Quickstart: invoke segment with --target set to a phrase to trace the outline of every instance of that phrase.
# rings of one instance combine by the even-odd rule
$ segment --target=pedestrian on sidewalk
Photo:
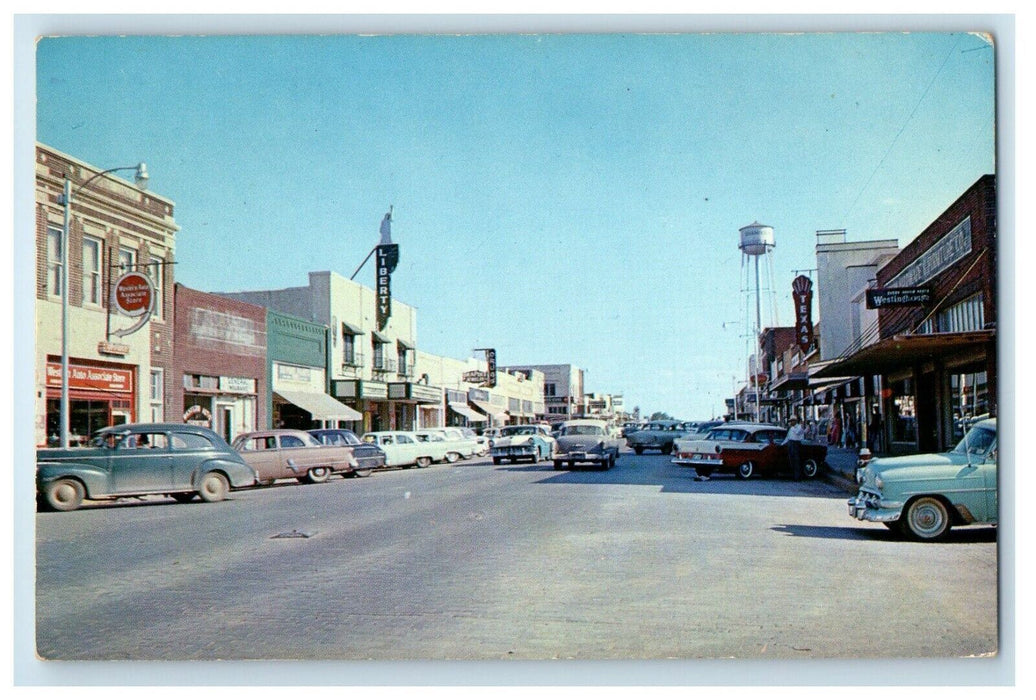
[[[788,456],[794,480],[801,481],[803,476],[802,470],[801,445],[804,438],[804,429],[795,416],[789,418],[789,428],[785,439],[782,444],[787,448]]]
[[[873,454],[880,450],[881,441],[882,419],[878,408],[874,407],[868,427],[867,444],[868,448]]]
[[[833,417],[830,428],[828,438],[829,444],[835,447],[841,447],[842,429],[840,415],[836,412]]]

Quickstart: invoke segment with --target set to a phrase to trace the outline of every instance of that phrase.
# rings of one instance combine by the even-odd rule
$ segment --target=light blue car
[[[536,424],[506,426],[500,429],[500,435],[491,441],[490,452],[494,464],[500,464],[505,460],[512,462],[524,461],[537,462],[551,459],[555,451],[556,443],[555,439],[551,436],[548,427]]]
[[[859,520],[882,523],[889,528],[921,541],[936,541],[945,538],[952,526],[976,524],[996,524],[998,519],[997,470],[997,437],[996,418],[977,422],[953,450],[947,453],[875,459],[858,471],[859,493],[848,501],[849,515]]]

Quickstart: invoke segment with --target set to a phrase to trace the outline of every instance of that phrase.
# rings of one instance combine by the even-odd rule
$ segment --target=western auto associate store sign
[[[115,393],[133,393],[133,371],[126,369],[120,369],[79,365],[69,365],[69,390],[84,390]],[[47,386],[61,388],[61,363],[47,362]]]
[[[131,317],[136,317],[147,313],[151,310],[154,298],[154,287],[149,277],[141,272],[128,272],[120,277],[114,285],[112,296],[115,307],[122,313]]]
[[[793,280],[793,298],[795,306],[796,323],[795,328],[797,344],[804,354],[808,352],[813,343],[814,335],[811,313],[813,296],[812,287],[812,281],[804,275],[800,275]]]

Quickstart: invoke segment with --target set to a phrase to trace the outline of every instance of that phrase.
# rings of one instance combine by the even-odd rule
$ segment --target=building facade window
[[[360,364],[357,360],[357,355],[355,345],[355,335],[349,332],[343,330],[342,340],[343,342],[343,364],[349,366],[357,366]]]
[[[135,251],[129,248],[123,247],[119,247],[118,260],[119,272],[116,277],[133,270],[136,257]]]
[[[386,369],[384,351],[384,344],[376,339],[372,339],[372,348],[373,368],[379,370]]]
[[[82,257],[83,261],[83,304],[99,306],[101,302],[101,266],[103,246],[100,240],[86,236],[83,241]]]
[[[409,376],[408,365],[408,357],[407,348],[400,344],[397,347],[397,371],[400,376]]]
[[[938,320],[938,328],[940,332],[962,332],[982,330],[984,323],[983,298],[981,293],[972,296],[939,313]]]
[[[544,396],[552,397],[556,396],[556,385],[553,383],[546,383],[544,386]]]
[[[150,387],[149,391],[150,411],[150,420],[153,422],[162,422],[164,419],[163,406],[163,381],[164,377],[163,370],[159,369],[152,369],[150,373]]]
[[[62,296],[62,271],[64,263],[62,256],[62,244],[63,232],[61,228],[47,227],[47,295],[52,296]]]
[[[955,373],[950,375],[951,395],[951,404],[953,408],[953,442],[959,441],[972,422],[989,414],[989,400],[986,371]]]

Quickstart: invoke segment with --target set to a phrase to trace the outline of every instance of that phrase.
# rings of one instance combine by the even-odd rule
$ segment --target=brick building
[[[67,299],[69,333],[66,339],[69,361],[69,431],[73,443],[83,439],[97,428],[115,423],[165,419],[164,398],[174,385],[171,370],[173,352],[172,335],[175,233],[179,230],[173,219],[172,201],[142,190],[119,177],[38,143],[35,157],[36,256],[36,381],[35,444],[57,441],[60,417],[63,300]],[[140,324],[110,308],[110,291],[120,275],[132,271],[147,274],[154,287],[152,315]],[[67,178],[72,190],[66,261],[63,257],[64,219],[63,188]],[[61,289],[65,265],[69,276],[67,294]],[[137,331],[122,334],[139,324]]]
[[[191,289],[177,283],[175,287],[175,349],[172,374],[178,385],[167,396],[168,418],[210,427],[230,442],[238,434],[266,427],[268,423],[268,405],[266,308]]]
[[[996,176],[985,174],[896,256],[878,269],[872,294],[896,290],[919,290],[903,303],[886,303],[879,306],[877,328],[862,330],[848,353],[824,367],[819,376],[867,376],[881,380],[865,384],[880,389],[867,397],[870,417],[876,409],[882,419],[878,446],[887,452],[936,451],[952,446],[962,436],[965,425],[977,416],[997,414],[997,244]],[[869,342],[868,335],[876,335],[877,339]]]

